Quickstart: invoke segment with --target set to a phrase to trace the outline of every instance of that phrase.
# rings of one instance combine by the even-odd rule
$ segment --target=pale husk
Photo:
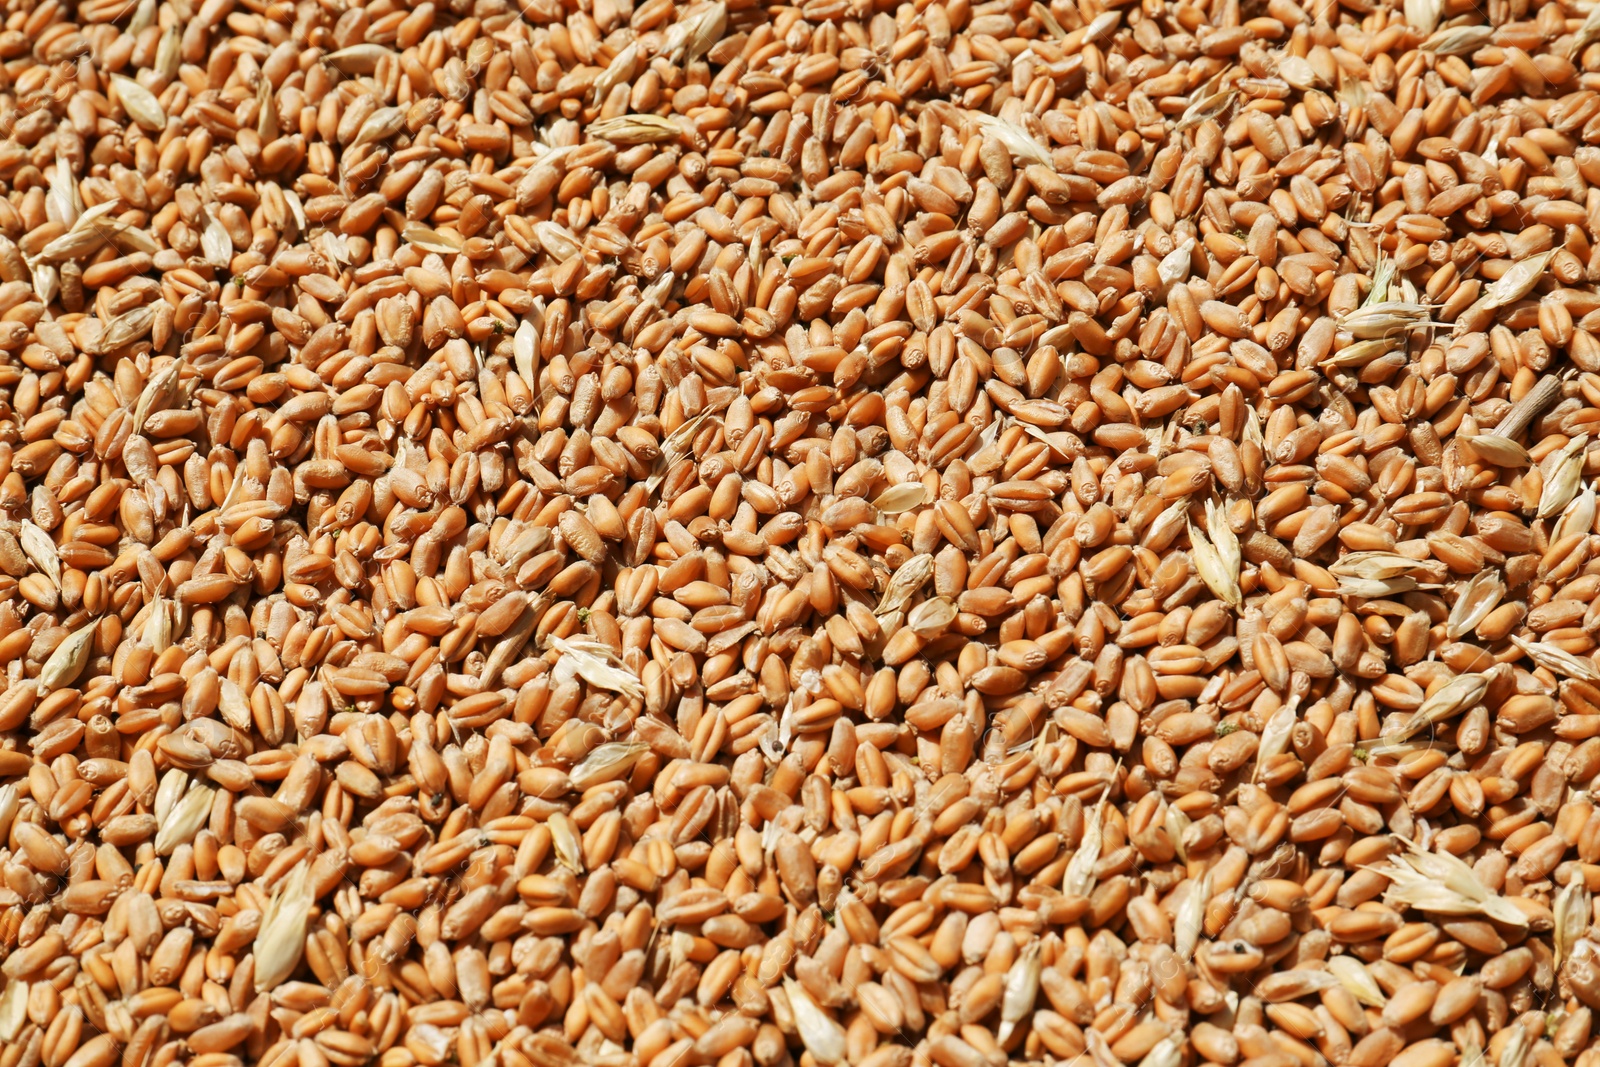
[[[38,681],[45,692],[52,692],[69,684],[81,674],[89,659],[92,651],[94,637],[99,624],[97,619],[85,625],[62,640],[41,669]]]
[[[27,982],[12,978],[5,986],[5,992],[0,992],[0,1041],[15,1041],[27,1020]]]
[[[935,563],[933,555],[924,553],[910,557],[898,567],[887,584],[875,612],[879,616],[904,610],[909,606],[911,599],[933,575]]]
[[[1341,578],[1337,590],[1340,595],[1370,599],[1381,599],[1398,596],[1419,588],[1418,580],[1409,576],[1385,579],[1369,579],[1350,577]]]
[[[1300,698],[1298,693],[1294,693],[1272,714],[1262,731],[1257,753],[1255,773],[1251,781],[1258,781],[1262,768],[1273,759],[1287,751],[1292,733],[1297,721],[1297,711]]]
[[[1228,522],[1224,507],[1220,501],[1209,498],[1205,503],[1208,533],[1221,561],[1231,574],[1237,576],[1242,566],[1242,549],[1237,537]]]
[[[106,326],[101,336],[101,351],[111,352],[127,344],[139,340],[148,334],[154,321],[154,309],[143,305],[115,317]]]
[[[159,825],[167,822],[178,802],[188,790],[190,784],[187,773],[180,769],[174,768],[165,773],[159,781],[153,807],[153,812]]]
[[[139,0],[139,4],[128,24],[128,33],[134,35],[142,33],[145,29],[155,24],[157,16],[157,5],[156,0]]]
[[[53,221],[57,221],[72,227],[86,209],[69,159],[64,154],[56,156],[56,165],[44,169],[48,188],[46,196],[47,217]]]
[[[1362,302],[1361,306],[1365,307],[1385,302],[1391,298],[1391,292],[1397,271],[1395,261],[1380,246],[1377,258],[1372,267],[1372,285]]]
[[[1481,700],[1488,688],[1488,676],[1480,673],[1466,673],[1452,679],[1427,698],[1423,702],[1400,729],[1384,738],[1389,743],[1405,742],[1423,730],[1463,712]]]
[[[1175,937],[1174,946],[1177,957],[1186,963],[1191,960],[1199,944],[1203,928],[1206,906],[1212,895],[1212,871],[1208,868],[1184,899],[1177,912],[1174,927]]]
[[[377,108],[363,123],[352,143],[352,147],[365,144],[385,141],[404,128],[406,119],[406,109],[394,106]]]
[[[821,1009],[798,982],[785,978],[783,985],[801,1042],[819,1064],[831,1065],[845,1062],[847,1055],[846,1032],[833,1018]]]
[[[671,467],[690,447],[700,427],[711,415],[712,411],[706,411],[686,421],[666,437],[660,445],[660,453],[653,465],[653,470],[645,483],[649,495],[653,496]]]
[[[1420,45],[1422,50],[1445,56],[1456,56],[1469,54],[1485,46],[1493,38],[1493,27],[1482,25],[1472,26],[1453,27],[1435,32]]]
[[[287,981],[299,964],[303,954],[314,901],[310,876],[310,862],[302,861],[286,876],[268,904],[253,946],[255,962],[255,987],[258,993],[268,991]]]
[[[258,83],[257,96],[258,115],[256,131],[263,141],[269,143],[277,138],[280,132],[279,115],[272,85],[269,79],[264,78]]]
[[[175,22],[167,28],[158,45],[156,58],[155,69],[160,76],[166,79],[172,79],[176,74],[181,64],[183,38],[178,26]]]
[[[1571,40],[1567,53],[1568,59],[1576,59],[1583,50],[1590,44],[1600,39],[1600,5],[1594,5],[1590,10],[1585,20]],[[1481,27],[1486,31],[1491,27]]]
[[[167,122],[167,117],[156,96],[146,88],[131,78],[113,73],[111,80],[117,95],[128,115],[133,121],[146,130],[156,132],[163,130]]]
[[[908,481],[889,488],[871,502],[873,507],[885,515],[900,514],[914,509],[925,503],[927,496],[926,486],[921,481]]]
[[[641,54],[639,44],[634,42],[629,44],[614,56],[608,66],[596,79],[592,87],[592,100],[598,104],[603,104],[615,86],[631,82],[637,74]]]
[[[1531,641],[1513,633],[1508,639],[1538,665],[1562,675],[1591,683],[1600,684],[1600,673],[1591,660],[1573,654],[1547,643]]]
[[[190,843],[209,818],[213,801],[214,791],[208,787],[195,784],[173,805],[170,816],[159,824],[155,844],[157,855],[169,855],[182,845]]]
[[[1042,943],[1036,940],[1029,943],[1008,970],[1004,980],[1001,1004],[1001,1024],[997,1032],[997,1040],[1003,1045],[1008,1042],[1017,1025],[1029,1017],[1033,1010],[1040,984],[1041,967],[1040,954]]]
[[[149,415],[167,406],[175,397],[183,363],[183,358],[168,360],[151,378],[141,392],[136,402],[133,415],[133,433],[142,433]]]
[[[248,733],[253,724],[253,716],[249,701],[241,687],[229,678],[221,677],[218,710],[224,721],[241,732]]]
[[[460,240],[452,235],[438,231],[418,223],[409,223],[402,232],[402,239],[424,251],[441,255],[460,254],[465,246]]]
[[[558,863],[575,874],[582,874],[585,870],[582,852],[580,832],[569,815],[563,812],[556,812],[551,815],[547,822],[551,833],[553,849]]]
[[[65,234],[53,239],[41,249],[35,261],[42,263],[54,264],[81,257],[97,250],[107,241],[108,233],[116,227],[115,220],[110,218],[116,211],[119,202],[114,200],[98,204],[83,211]]]
[[[600,783],[618,780],[627,776],[645,753],[649,751],[649,746],[639,742],[610,742],[597,747],[570,770],[569,777],[574,789],[581,791]]]
[[[940,635],[955,621],[958,613],[956,606],[948,597],[934,597],[917,604],[907,615],[905,622],[909,628],[920,635],[931,639]]]
[[[208,213],[207,222],[200,235],[202,248],[206,261],[216,267],[225,268],[229,267],[232,261],[234,252],[233,240],[228,231],[216,216]]]
[[[1405,0],[1404,7],[1406,22],[1411,28],[1423,34],[1432,34],[1437,27],[1442,7],[1440,0]]]
[[[1157,1043],[1140,1061],[1137,1067],[1179,1067],[1183,1063],[1184,1035],[1181,1030],[1169,1034]]]
[[[537,368],[539,331],[532,319],[524,318],[513,335],[513,357],[517,371],[525,383],[536,384],[538,380],[536,376]]]
[[[1385,337],[1374,339],[1360,340],[1336,349],[1325,359],[1321,361],[1320,366],[1346,369],[1366,366],[1375,360],[1395,350],[1399,347],[1395,339]]]
[[[1521,444],[1509,438],[1494,434],[1480,434],[1465,439],[1472,452],[1486,462],[1502,467],[1517,468],[1528,465],[1530,455]]]
[[[368,75],[373,73],[382,56],[394,54],[388,49],[376,44],[360,43],[330,53],[323,57],[324,62],[349,75]]]
[[[1584,489],[1562,512],[1549,539],[1550,543],[1554,543],[1576,534],[1586,534],[1593,529],[1597,511],[1597,495],[1593,487]]]
[[[141,634],[141,641],[158,655],[171,646],[173,627],[170,605],[159,592],[150,603],[149,610]]]
[[[60,558],[56,545],[50,535],[30,520],[25,519],[19,524],[18,542],[29,559],[59,590],[61,583]]]
[[[1577,495],[1582,483],[1582,473],[1585,459],[1584,450],[1588,441],[1588,434],[1583,434],[1572,440],[1549,461],[1547,474],[1542,489],[1537,512],[1537,518],[1547,518],[1562,511]]]
[[[1475,629],[1500,603],[1506,592],[1505,584],[1496,572],[1486,570],[1475,576],[1465,584],[1451,609],[1446,626],[1447,635],[1454,640]]]
[[[1519,1022],[1509,1026],[1510,1035],[1501,1049],[1497,1062],[1497,1067],[1523,1067],[1531,1042],[1528,1028]]]
[[[1030,423],[1022,422],[1012,422],[1016,425],[1020,425],[1027,434],[1050,448],[1055,455],[1063,459],[1071,459],[1082,453],[1082,442],[1069,432],[1063,431],[1047,431]],[[992,427],[999,424],[992,422]]]
[[[9,1043],[16,1040],[27,1020],[28,983],[19,979],[13,979],[6,984],[3,993],[0,993],[0,1042]]]
[[[635,699],[643,699],[644,691],[641,682],[616,656],[609,646],[588,637],[576,636],[564,639],[552,635],[548,643],[562,654],[552,673],[558,684],[580,676],[591,685]]]
[[[1053,39],[1060,40],[1067,38],[1067,32],[1044,4],[1036,2],[1030,6],[1030,14],[1039,20]]]
[[[968,110],[964,116],[974,122],[982,133],[1000,143],[1015,159],[1055,169],[1054,162],[1048,151],[1023,128],[997,116]]]
[[[20,806],[20,800],[16,781],[0,786],[0,838],[7,837],[12,826]]]
[[[563,263],[581,253],[582,245],[569,229],[557,222],[546,220],[534,223],[533,227],[543,249],[558,261]]]
[[[55,300],[60,291],[60,273],[54,265],[36,259],[27,261],[33,291],[42,303],[48,304]]]
[[[1163,825],[1172,842],[1179,862],[1187,864],[1187,850],[1183,840],[1184,833],[1193,822],[1179,807],[1168,804],[1163,819]]]
[[[1192,238],[1186,238],[1175,247],[1158,263],[1158,274],[1164,284],[1170,286],[1186,279],[1190,276],[1192,260],[1192,250],[1195,243]]]
[[[1554,968],[1559,971],[1565,959],[1570,957],[1573,948],[1592,923],[1592,899],[1581,872],[1575,870],[1570,877],[1568,883],[1557,895],[1552,906],[1554,924],[1552,933]]]
[[[1524,297],[1536,286],[1554,255],[1555,248],[1516,262],[1499,278],[1486,287],[1481,299],[1486,307],[1496,310]]]
[[[1214,544],[1190,520],[1189,529],[1192,557],[1201,579],[1214,594],[1237,610],[1243,606],[1243,594],[1239,584],[1240,557],[1237,539],[1227,527],[1225,522],[1212,522],[1213,514],[1208,504],[1208,521],[1214,534],[1224,530],[1228,532]]]
[[[629,114],[599,121],[588,126],[588,132],[595,137],[621,144],[634,145],[672,140],[680,136],[682,131],[676,122],[665,117],[649,114]]]
[[[685,66],[692,63],[706,53],[725,33],[728,23],[729,7],[720,0],[704,8],[696,19],[685,21],[689,28],[682,61]]]
[[[1354,578],[1372,581],[1384,581],[1407,575],[1412,575],[1425,564],[1419,561],[1398,553],[1379,551],[1361,551],[1348,553],[1328,566],[1329,572],[1339,578]]]
[[[1387,998],[1361,960],[1349,955],[1336,955],[1325,961],[1329,971],[1333,973],[1340,983],[1357,1001],[1370,1007],[1381,1009],[1387,1004]]]
[[[1486,889],[1468,865],[1450,853],[1426,851],[1408,841],[1405,850],[1390,857],[1387,866],[1372,868],[1392,882],[1385,898],[1403,906],[1443,915],[1483,915],[1510,926],[1526,928],[1528,920],[1524,913],[1503,897]]]
[[[1402,301],[1386,300],[1362,307],[1341,317],[1338,326],[1358,339],[1376,339],[1389,337],[1417,327],[1430,324],[1430,309],[1421,304]]]
[[[1103,819],[1110,792],[1110,782],[1093,810],[1086,813],[1082,839],[1067,866],[1063,880],[1063,895],[1088,897],[1097,883],[1094,872],[1102,854],[1103,844]]]
[[[1221,123],[1232,110],[1238,98],[1238,92],[1232,88],[1212,93],[1203,97],[1191,98],[1193,102],[1188,106],[1174,127],[1174,132],[1181,132],[1213,119]]]

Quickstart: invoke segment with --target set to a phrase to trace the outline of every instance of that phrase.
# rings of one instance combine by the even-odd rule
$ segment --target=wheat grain
[[[0,126],[0,1067],[658,1065],[1177,1064],[1594,1064],[1593,787],[1600,768],[1593,437],[1600,418],[1594,252],[1596,20],[1554,4],[1185,5],[616,3],[278,5],[90,0],[7,12]]]

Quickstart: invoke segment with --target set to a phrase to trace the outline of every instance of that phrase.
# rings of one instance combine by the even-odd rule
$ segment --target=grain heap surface
[[[1452,0],[1052,1],[486,0],[8,0],[0,36],[0,1067],[1007,1067],[1598,1067],[1600,868],[1600,525],[1600,4]]]

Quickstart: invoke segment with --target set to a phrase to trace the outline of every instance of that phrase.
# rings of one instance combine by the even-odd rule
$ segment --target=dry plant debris
[[[1591,791],[1600,779],[1600,4],[1517,0],[1051,0],[690,0],[8,0],[0,44],[0,1067],[1368,1067],[1600,1067],[1600,814]]]

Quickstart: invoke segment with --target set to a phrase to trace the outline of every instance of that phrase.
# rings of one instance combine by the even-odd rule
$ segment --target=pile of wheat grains
[[[1600,4],[1455,0],[1140,0],[810,0],[797,7],[755,0],[370,0],[9,0],[0,53],[0,1067],[1319,1067],[1599,1067],[1600,894],[1600,514]]]

